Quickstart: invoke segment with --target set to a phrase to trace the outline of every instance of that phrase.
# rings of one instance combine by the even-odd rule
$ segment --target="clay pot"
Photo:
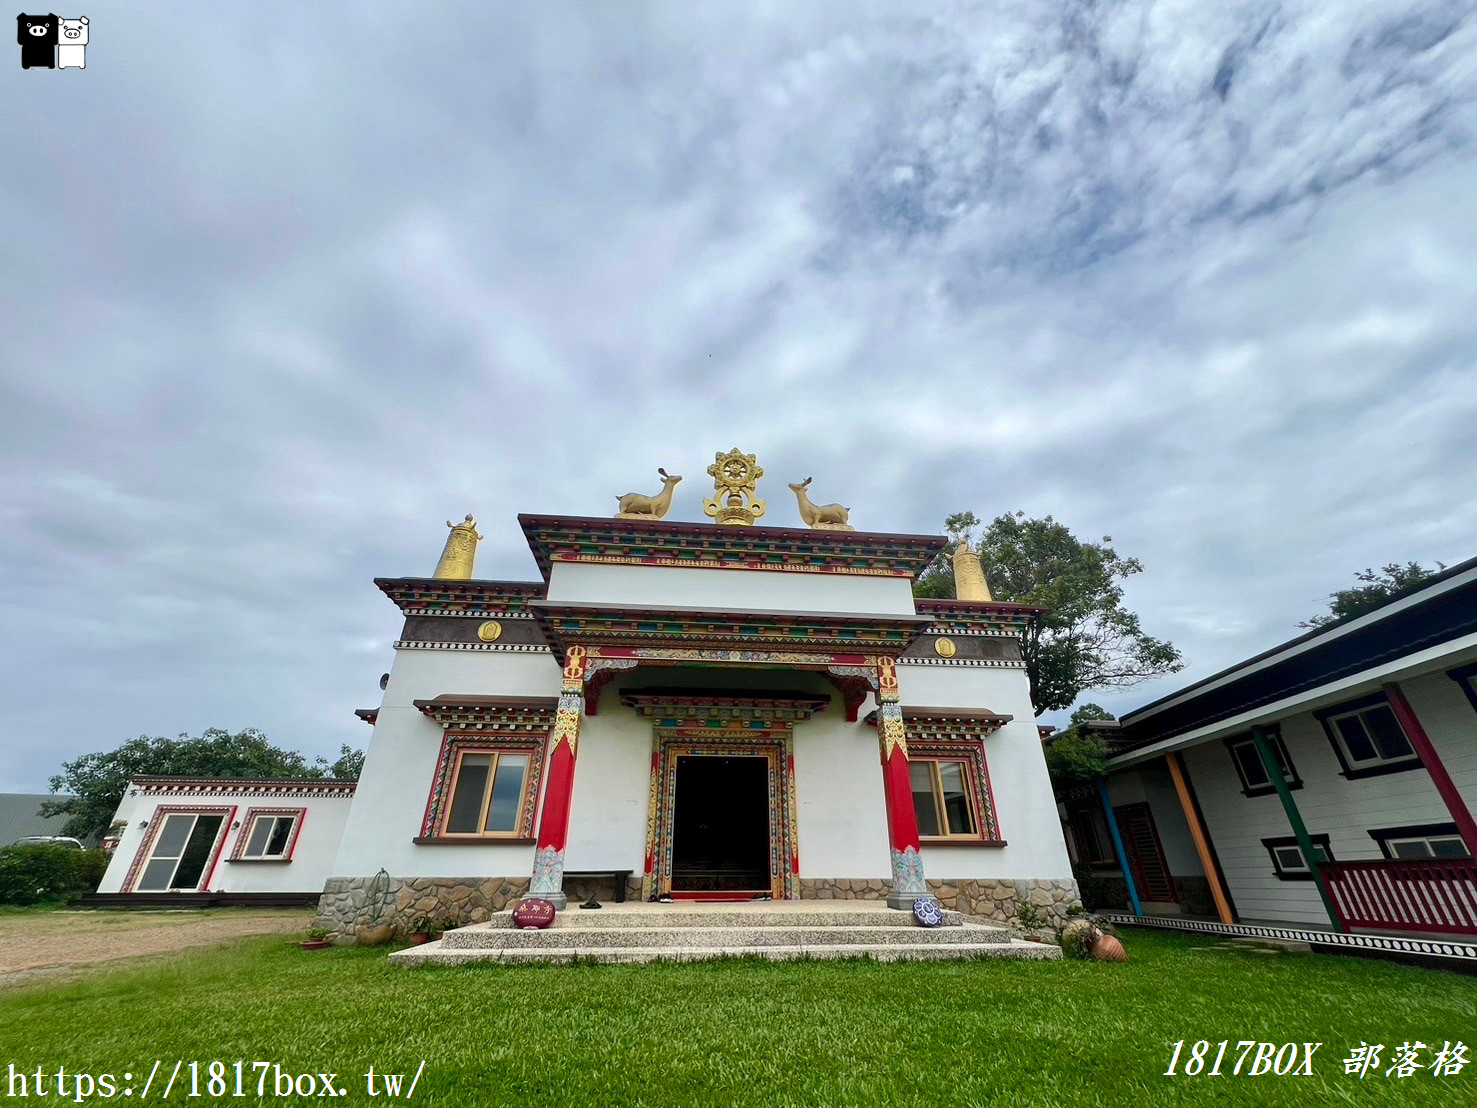
[[[430,934],[425,931],[414,931],[409,933],[408,937],[411,945],[422,945],[430,942]]]
[[[302,940],[299,944],[301,949],[308,950],[319,950],[324,949],[331,945],[331,939],[322,939]]]
[[[1093,956],[1096,960],[1116,962],[1126,962],[1128,958],[1125,949],[1119,939],[1114,935],[1102,934],[1090,949]]]
[[[393,934],[393,928],[387,924],[360,927],[355,934],[355,938],[358,945],[371,946],[379,946],[389,942]]]

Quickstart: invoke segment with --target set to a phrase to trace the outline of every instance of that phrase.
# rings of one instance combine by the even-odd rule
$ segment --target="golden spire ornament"
[[[993,602],[978,552],[973,551],[967,538],[960,543],[951,557],[957,599],[963,601]]]
[[[715,479],[715,496],[704,501],[704,512],[721,525],[735,525],[750,526],[766,512],[766,501],[755,499],[757,479],[764,475],[764,470],[757,465],[755,454],[742,454],[736,447],[725,453],[715,453],[715,462],[707,468],[707,473]]]
[[[484,537],[477,533],[474,518],[468,513],[463,522],[455,524],[448,521],[446,525],[450,530],[441,556],[433,575],[435,579],[469,580],[473,578],[477,542]]]

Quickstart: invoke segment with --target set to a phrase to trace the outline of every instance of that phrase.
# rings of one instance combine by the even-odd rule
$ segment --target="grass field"
[[[164,1062],[149,1097],[156,1100],[177,1059],[201,1061],[201,1097],[186,1101],[187,1068],[169,1098],[195,1104],[256,1102],[250,1061],[276,1062],[293,1072],[337,1071],[344,1104],[391,1103],[367,1096],[365,1071],[413,1074],[426,1061],[412,1101],[424,1105],[709,1104],[1448,1104],[1477,1102],[1477,980],[1440,971],[1297,953],[1259,953],[1194,936],[1129,932],[1128,963],[769,963],[745,961],[689,965],[391,969],[382,950],[301,951],[278,936],[247,939],[126,968],[96,970],[78,981],[0,990],[0,1061],[24,1070],[112,1073],[121,1092],[125,1070],[139,1089],[156,1058]],[[1175,1039],[1321,1041],[1312,1077],[1163,1077]],[[1461,1038],[1475,1061],[1455,1077],[1345,1076],[1343,1060],[1362,1039],[1392,1048],[1415,1038],[1433,1046]],[[208,1062],[245,1060],[249,1097],[209,1096]]]

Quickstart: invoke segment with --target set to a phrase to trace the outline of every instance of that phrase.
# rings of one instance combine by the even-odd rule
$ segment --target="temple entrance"
[[[762,754],[748,755],[680,755],[676,760],[673,819],[671,889],[674,894],[701,892],[728,893],[770,893],[772,887],[770,797],[770,759]]]

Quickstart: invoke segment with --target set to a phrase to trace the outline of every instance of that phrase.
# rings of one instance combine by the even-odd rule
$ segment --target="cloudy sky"
[[[653,486],[656,466],[687,474],[670,518],[700,520],[704,466],[733,444],[760,455],[774,524],[799,522],[784,482],[813,474],[816,499],[848,502],[860,528],[938,533],[949,511],[1051,513],[1085,537],[1106,534],[1147,566],[1127,594],[1150,632],[1178,643],[1190,664],[1181,676],[1097,700],[1121,712],[1291,636],[1356,569],[1393,560],[1458,561],[1477,553],[1472,474],[1477,467],[1477,4],[1412,0],[1034,0],[974,5],[847,4],[571,5],[93,4],[86,70],[21,71],[18,45],[0,72],[0,197],[8,217],[0,265],[0,789],[41,789],[62,759],[137,735],[252,726],[314,755],[369,736],[351,709],[375,704],[399,619],[370,578],[431,572],[451,517],[481,521],[480,577],[536,577],[515,513],[608,514],[615,494]]]

